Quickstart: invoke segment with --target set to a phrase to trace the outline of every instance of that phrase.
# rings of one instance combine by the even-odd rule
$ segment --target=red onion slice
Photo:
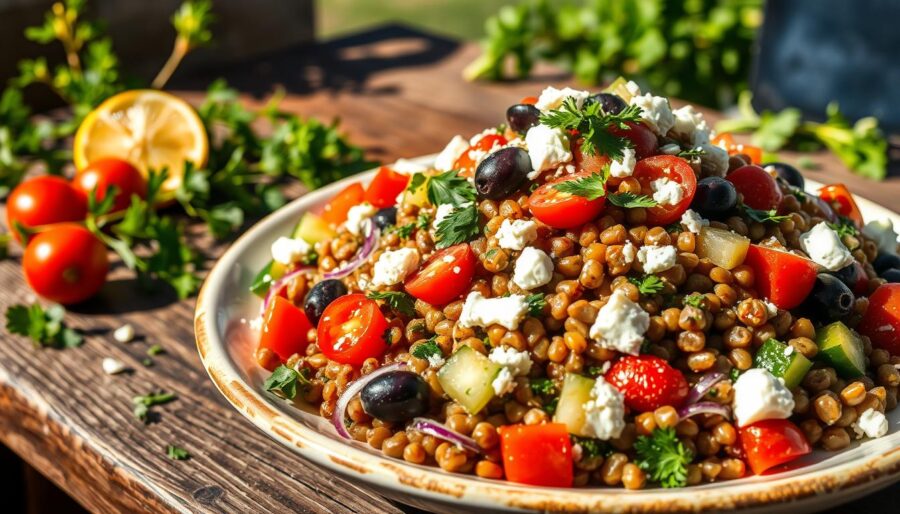
[[[701,400],[705,395],[708,392],[719,382],[726,378],[725,374],[717,372],[710,372],[703,375],[690,391],[685,402],[688,404],[694,404]]]
[[[260,309],[260,315],[264,314],[271,300],[285,287],[294,279],[298,276],[304,273],[312,272],[316,269],[311,266],[304,266],[289,272],[271,284],[265,296]]]
[[[406,362],[399,362],[381,368],[367,375],[363,376],[351,383],[337,401],[331,420],[336,430],[341,437],[348,439],[352,438],[344,423],[345,415],[348,404],[370,382],[376,378],[387,373],[405,368]]]
[[[455,444],[464,449],[477,453],[482,453],[482,450],[474,440],[464,435],[450,429],[444,425],[435,421],[425,418],[413,418],[411,428],[418,431]]]
[[[693,404],[684,406],[677,411],[680,420],[686,419],[701,413],[710,414],[717,414],[730,419],[731,412],[729,407],[724,405],[713,402],[699,402]]]
[[[373,252],[377,246],[378,232],[371,219],[366,219],[364,242],[362,249],[343,267],[323,274],[323,279],[337,279],[342,278],[348,275],[361,265]]]

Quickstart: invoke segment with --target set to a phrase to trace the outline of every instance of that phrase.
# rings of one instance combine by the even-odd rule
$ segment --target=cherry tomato
[[[583,138],[579,138],[574,141],[572,151],[577,172],[589,174],[592,173],[598,173],[602,171],[604,167],[610,163],[610,157],[598,154],[589,154],[583,151]]]
[[[104,284],[108,268],[107,250],[101,241],[87,229],[79,225],[64,223],[52,227],[35,235],[28,244],[24,252],[22,264],[25,277],[31,288],[39,295],[49,300],[62,304],[73,304],[87,299],[97,293]]]
[[[432,305],[444,305],[458,298],[467,291],[471,283],[475,272],[476,258],[467,242],[439,250],[415,273],[406,279],[404,287],[411,295]]]
[[[104,158],[92,162],[84,169],[80,171],[73,181],[73,186],[83,194],[86,202],[96,187],[98,201],[103,200],[110,186],[114,186],[118,189],[111,212],[124,210],[130,205],[132,195],[136,195],[141,198],[146,198],[147,183],[140,171],[128,162],[117,158]]]
[[[754,209],[763,210],[777,209],[783,197],[783,194],[775,179],[761,167],[754,165],[746,165],[728,173],[725,178],[734,184],[737,191],[742,195],[744,204]]]
[[[837,213],[853,221],[858,227],[862,227],[864,223],[862,214],[848,188],[843,184],[833,184],[825,186],[819,190],[819,197],[826,201]]]
[[[508,140],[503,135],[497,134],[487,134],[479,139],[474,145],[472,145],[458,157],[453,167],[463,176],[473,176],[477,163],[477,156],[469,154],[473,151],[480,152],[488,152],[495,146],[501,146],[507,144]]]
[[[874,345],[887,351],[893,356],[900,356],[900,283],[889,283],[879,286],[869,297],[869,305],[863,318],[857,328],[859,332],[869,337]]]
[[[7,222],[10,230],[18,240],[19,236],[14,226],[17,221],[26,228],[65,222],[82,221],[87,215],[87,205],[85,199],[66,179],[56,176],[41,176],[24,181],[15,188],[9,196],[7,202]]]
[[[565,424],[557,423],[548,423],[537,425],[509,425],[500,427],[501,451],[505,476],[509,481],[530,485],[554,487],[573,487],[573,461],[571,440]]]
[[[538,97],[532,96],[526,96],[518,103],[522,104],[526,104],[533,105],[537,103],[538,99]]]
[[[365,192],[362,186],[358,182],[348,186],[340,192],[325,205],[321,214],[321,218],[333,225],[338,225],[346,221],[348,212],[350,208],[361,203],[364,200]]]
[[[791,253],[757,245],[750,245],[744,263],[751,267],[754,272],[756,290],[780,309],[788,310],[799,306],[806,298],[812,290],[816,282],[818,267],[815,262]]]
[[[757,422],[739,429],[741,443],[748,463],[753,472],[758,475],[775,466],[786,463],[811,452],[810,446],[803,432],[790,421],[781,419],[771,419]]]
[[[586,198],[557,190],[554,186],[565,181],[576,180],[590,175],[590,173],[576,173],[544,184],[532,192],[528,200],[528,206],[533,216],[545,224],[555,228],[571,228],[579,226],[597,217],[605,208],[605,197],[590,200]]]
[[[629,129],[627,130],[616,127],[609,128],[609,132],[617,136],[626,138],[630,140],[635,150],[636,158],[640,160],[657,154],[658,144],[658,140],[655,134],[647,127],[643,123],[625,122]]]
[[[362,294],[351,294],[338,298],[328,305],[319,321],[317,331],[317,343],[323,354],[330,359],[345,364],[360,365],[367,359],[373,357],[381,357],[388,348],[385,338],[385,331],[389,328],[388,323],[375,301],[367,298]]]
[[[673,205],[658,205],[647,209],[647,223],[651,225],[667,225],[680,219],[683,213],[689,208],[697,189],[697,182],[696,175],[690,165],[682,158],[670,155],[659,155],[646,158],[637,162],[633,176],[642,184],[642,193],[652,197],[654,192],[651,185],[654,181],[666,178],[679,184],[682,188],[683,197],[681,201]]]
[[[297,307],[290,301],[280,296],[275,296],[270,302],[263,316],[263,322],[260,337],[259,347],[268,349],[276,354],[283,362],[293,355],[304,351],[309,343],[307,336],[309,330],[313,328],[303,309]]]
[[[377,173],[368,187],[365,192],[364,199],[377,208],[381,208],[390,207],[395,205],[397,196],[405,189],[409,181],[410,177],[404,174],[396,172],[387,166],[382,166]]]

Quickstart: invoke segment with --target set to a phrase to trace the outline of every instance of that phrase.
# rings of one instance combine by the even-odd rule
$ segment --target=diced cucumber
[[[283,276],[286,270],[285,266],[274,261],[269,261],[257,274],[254,278],[250,287],[250,291],[257,296],[264,297],[273,283]]]
[[[865,357],[862,343],[857,335],[842,322],[837,321],[822,328],[817,331],[817,344],[819,348],[819,356],[833,367],[842,378],[854,378],[863,375],[865,371]]]
[[[751,241],[745,237],[727,230],[710,227],[703,227],[697,241],[697,256],[708,259],[718,266],[730,270],[742,264],[746,257]]]
[[[493,398],[494,394],[492,383],[494,379],[501,370],[501,366],[491,361],[484,355],[467,346],[461,346],[441,368],[438,374],[438,380],[446,394],[459,403],[471,414],[476,414]]]
[[[305,212],[292,235],[293,238],[301,238],[311,244],[332,239],[335,235],[334,231],[325,220],[310,212]]]
[[[556,423],[562,423],[566,425],[569,433],[579,436],[588,436],[584,431],[585,421],[585,415],[583,405],[590,400],[590,392],[595,383],[594,379],[572,373],[565,376],[557,407],[552,420]]]
[[[777,377],[782,377],[787,388],[793,388],[799,385],[813,364],[811,361],[788,345],[773,339],[768,339],[760,348],[754,358],[753,367],[766,369]]]
[[[633,96],[631,92],[627,89],[626,85],[628,81],[624,77],[620,76],[612,82],[606,89],[605,92],[615,94],[621,97],[626,103],[630,103]]]

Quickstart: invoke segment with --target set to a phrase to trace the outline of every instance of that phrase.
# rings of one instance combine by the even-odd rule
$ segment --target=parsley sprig
[[[525,300],[528,310],[528,314],[533,317],[537,317],[540,316],[547,304],[544,293],[535,293],[527,296]]]
[[[608,131],[609,128],[616,127],[626,131],[630,128],[624,123],[640,121],[641,108],[635,105],[629,105],[617,113],[605,113],[599,102],[592,102],[579,109],[573,97],[567,97],[560,108],[541,115],[540,120],[541,124],[566,131],[577,130],[584,139],[581,149],[589,155],[605,155],[614,160],[622,159],[624,149],[630,146],[630,141],[626,138],[618,136]]]
[[[650,479],[665,488],[685,487],[687,477],[687,466],[693,461],[693,454],[678,440],[674,428],[669,427],[664,429],[657,428],[648,436],[639,436],[635,442],[634,447],[637,454],[636,464],[643,470],[648,472]]]
[[[791,218],[789,215],[777,215],[777,209],[765,210],[760,210],[744,205],[743,208],[744,213],[752,220],[761,223],[769,223],[776,224]]]
[[[310,382],[305,373],[301,373],[294,369],[284,365],[279,365],[263,383],[263,387],[268,391],[273,392],[287,399],[293,400],[297,395],[299,389],[307,386]]]
[[[452,170],[432,177],[427,181],[427,196],[430,203],[435,206],[445,204],[447,204],[459,207],[470,202],[474,202],[476,195],[475,187],[465,178],[459,175],[457,171]]]
[[[45,309],[36,303],[29,306],[15,305],[8,307],[6,314],[6,327],[9,332],[31,338],[36,346],[45,346],[59,348],[70,348],[80,346],[83,342],[83,337],[81,333],[66,326],[63,321],[65,310],[62,306],[54,304]]]
[[[146,423],[150,420],[150,408],[158,405],[162,405],[174,401],[178,397],[173,393],[160,392],[132,397],[133,413],[136,418]]]
[[[457,171],[453,170],[431,177],[427,182],[427,195],[429,202],[433,205],[454,205],[454,210],[437,224],[435,232],[436,247],[440,249],[468,241],[479,234],[478,217],[478,212],[474,204],[476,193],[474,186],[467,180],[459,175]]]
[[[442,357],[443,353],[440,347],[437,343],[434,337],[416,346],[411,353],[414,357],[425,360],[429,360],[432,356]]]
[[[658,202],[646,195],[640,195],[629,192],[623,193],[613,193],[608,196],[607,201],[613,205],[624,208],[649,208],[657,206]]]
[[[385,291],[383,292],[370,292],[366,295],[368,299],[377,300],[382,300],[393,310],[410,317],[415,316],[415,300],[408,294],[404,292],[394,291]]]
[[[190,458],[190,453],[186,450],[175,445],[167,445],[166,450],[167,457],[172,460],[186,460]]]
[[[468,241],[475,237],[479,234],[478,220],[479,220],[478,212],[474,204],[470,204],[455,210],[441,220],[438,224],[435,232],[436,248],[441,249]]]
[[[634,277],[629,277],[628,281],[637,286],[640,293],[646,295],[652,295],[661,292],[665,286],[664,282],[658,277],[654,275],[646,275],[640,278]]]
[[[553,189],[558,191],[564,193],[585,198],[589,200],[595,200],[606,195],[606,183],[608,179],[608,167],[601,172],[595,172],[587,176],[561,181],[553,185]]]

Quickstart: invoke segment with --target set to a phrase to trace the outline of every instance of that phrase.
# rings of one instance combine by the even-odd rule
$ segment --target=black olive
[[[789,184],[803,190],[805,186],[805,180],[802,174],[794,167],[788,164],[777,162],[773,162],[771,163],[763,164],[762,167],[768,171],[767,167],[772,167],[776,172],[777,177],[782,179]]]
[[[360,394],[360,401],[365,412],[380,420],[390,422],[402,422],[423,414],[428,411],[430,390],[429,386],[421,376],[413,372],[399,370],[389,372],[374,379],[363,388]]]
[[[311,323],[317,324],[324,311],[335,299],[348,293],[348,289],[343,282],[333,279],[325,279],[315,284],[306,296],[304,304],[304,310]]]
[[[737,192],[733,184],[729,181],[720,177],[711,176],[702,179],[698,182],[696,192],[691,204],[690,208],[699,213],[702,217],[710,219],[717,219],[729,214],[736,205],[737,201]]]
[[[843,283],[848,286],[849,289],[854,290],[859,283],[863,280],[867,280],[867,277],[862,267],[857,263],[855,262],[837,271],[828,273],[836,277]]]
[[[526,133],[528,129],[539,124],[540,111],[534,105],[526,104],[516,104],[507,109],[506,116],[509,127],[513,130],[519,133]]]
[[[617,114],[626,108],[627,104],[622,98],[617,95],[609,93],[599,93],[591,96],[585,101],[586,105],[596,102],[600,102],[602,111],[607,114]]]
[[[373,217],[374,223],[379,229],[383,230],[391,226],[396,225],[397,207],[393,206],[394,207],[389,207],[378,210]]]
[[[879,274],[889,269],[893,268],[900,269],[900,256],[888,253],[880,253],[873,262],[873,266],[875,270]]]
[[[884,279],[889,283],[900,283],[900,269],[895,268],[891,268],[882,272],[880,276]]]
[[[801,311],[813,318],[826,323],[843,319],[852,311],[855,301],[855,296],[847,286],[837,278],[828,274],[821,273],[817,277],[815,285],[801,307]]]
[[[532,170],[530,157],[526,151],[517,147],[507,147],[494,152],[487,156],[478,166],[475,173],[475,187],[480,198],[495,199],[504,198],[517,189]]]

